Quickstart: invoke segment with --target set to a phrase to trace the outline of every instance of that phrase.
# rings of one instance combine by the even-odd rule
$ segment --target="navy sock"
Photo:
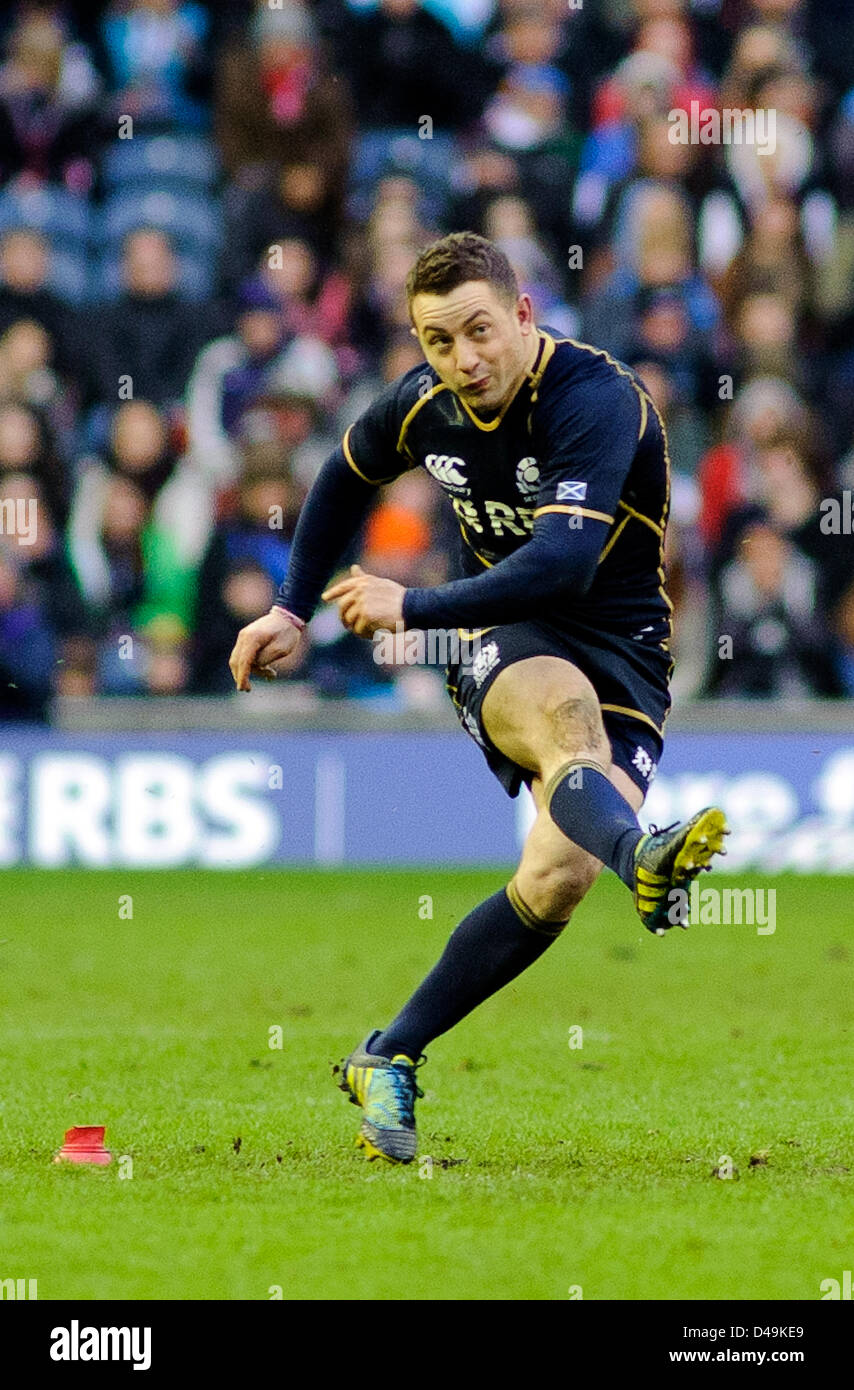
[[[594,855],[615,872],[630,889],[634,887],[633,852],[643,833],[633,809],[606,775],[595,766],[581,761],[570,762],[552,778],[545,791],[550,816],[561,831],[572,841]]]
[[[371,1053],[388,1057],[401,1053],[416,1061],[426,1044],[454,1026],[473,1009],[520,974],[538,958],[558,936],[564,923],[539,923],[540,930],[525,923],[537,921],[511,884],[474,908],[452,934],[440,959],[395,1019],[371,1044]]]

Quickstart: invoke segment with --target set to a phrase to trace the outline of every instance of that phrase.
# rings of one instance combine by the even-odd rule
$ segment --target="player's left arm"
[[[594,357],[584,371],[568,382],[560,371],[547,386],[549,374],[545,376],[537,409],[535,446],[540,464],[540,481],[531,539],[482,574],[431,588],[408,588],[401,603],[406,628],[500,624],[536,616],[543,603],[560,596],[585,593],[592,583],[603,546],[614,520],[620,496],[638,446],[642,412],[639,395],[631,380],[602,358]]]

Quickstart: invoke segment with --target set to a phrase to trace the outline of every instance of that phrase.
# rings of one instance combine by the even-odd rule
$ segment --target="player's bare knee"
[[[611,764],[611,748],[604,727],[598,701],[591,688],[590,693],[584,690],[549,701],[544,710],[547,734],[544,745],[540,751],[540,774],[546,782],[557,769],[576,758],[597,763],[607,772]]]
[[[569,753],[584,751],[606,753],[607,742],[598,701],[592,691],[568,697],[553,705],[546,711],[556,748]]]
[[[562,864],[539,861],[522,861],[515,877],[519,893],[532,912],[544,923],[565,923],[593,884],[601,869],[601,864],[592,856],[580,853],[571,862]]]

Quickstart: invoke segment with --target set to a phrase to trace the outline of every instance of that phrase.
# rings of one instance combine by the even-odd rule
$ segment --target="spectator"
[[[26,406],[11,402],[0,406],[0,476],[11,473],[30,473],[37,478],[52,511],[59,521],[63,523],[68,513],[69,492],[66,476],[47,428],[38,414]]]
[[[796,206],[792,200],[775,197],[757,211],[745,242],[722,279],[719,289],[725,311],[731,319],[744,297],[752,293],[769,293],[781,295],[793,313],[800,317],[814,297],[815,279],[814,268],[807,254]]]
[[[261,278],[281,303],[283,320],[290,335],[307,339],[314,339],[337,350],[337,360],[341,366],[353,368],[359,360],[350,342],[350,316],[354,299],[353,285],[350,277],[342,270],[323,271],[318,259],[307,240],[297,236],[281,237],[270,246],[261,263]]]
[[[226,423],[225,402],[225,385],[228,377],[234,393],[234,373],[258,363],[268,362],[284,342],[285,334],[280,302],[269,289],[248,283],[238,295],[238,313],[235,332],[208,343],[199,354],[194,366],[187,393],[187,418],[189,453],[195,465],[209,477],[214,488],[230,486],[239,475],[239,454]]]
[[[284,394],[300,394],[319,402],[330,396],[337,384],[337,372],[334,355],[317,337],[289,332],[286,315],[289,306],[258,280],[245,286],[241,294],[241,304],[245,311],[242,328],[244,349],[239,358],[223,375],[221,390],[221,419],[224,430],[234,438],[239,432],[245,412],[260,402],[275,400]]]
[[[697,476],[700,462],[709,444],[709,429],[706,414],[696,405],[691,388],[691,378],[678,370],[674,354],[666,349],[659,351],[639,348],[627,356],[628,363],[637,371],[663,418],[667,429],[673,469],[674,504],[671,515],[675,512],[676,487],[684,488],[680,497],[689,514],[692,525],[698,519],[701,499]]]
[[[691,101],[698,101],[702,108],[715,104],[717,94],[713,80],[696,62],[693,35],[688,18],[679,12],[646,16],[639,26],[631,53],[601,84],[595,96],[591,117],[594,127],[637,117],[640,113],[638,101],[643,101],[644,75],[658,74],[669,88],[668,97],[671,108],[690,109]]]
[[[492,138],[504,149],[526,151],[540,148],[562,133],[565,123],[565,103],[569,93],[569,82],[553,61],[560,44],[560,32],[557,25],[527,10],[508,20],[500,36],[501,50],[507,66],[496,91],[487,104],[483,116],[485,126]]]
[[[512,155],[520,184],[553,253],[565,254],[563,250],[573,238],[570,206],[564,192],[574,178],[579,156],[579,140],[566,122],[565,107],[568,91],[566,80],[558,70],[547,65],[516,64],[511,67],[485,113],[484,123],[494,150]]]
[[[58,433],[68,436],[74,427],[76,416],[76,395],[58,375],[53,366],[54,345],[50,335],[37,321],[22,319],[13,323],[0,337],[0,401],[20,404],[41,414],[52,438],[56,438]]]
[[[774,196],[804,199],[821,168],[811,128],[816,115],[816,93],[804,70],[804,54],[795,41],[780,30],[758,25],[741,33],[723,84],[722,101],[729,109],[773,112],[775,119],[773,149],[760,154],[760,143],[731,143],[724,148],[725,165],[740,203],[750,216]]]
[[[230,44],[222,55],[217,78],[216,117],[218,144],[228,174],[250,187],[277,170],[289,191],[290,202],[310,206],[317,218],[339,219],[346,179],[351,125],[348,101],[343,84],[325,70],[312,17],[300,4],[292,4],[280,9],[258,6],[247,40]]]
[[[583,303],[583,330],[586,340],[608,347],[617,357],[651,350],[664,352],[683,378],[684,389],[692,401],[709,406],[708,391],[714,377],[710,367],[716,356],[720,311],[715,295],[693,263],[692,213],[686,197],[673,188],[653,184],[637,188],[631,205],[626,205],[624,231],[615,233],[615,245],[621,245],[627,261],[618,264],[606,281]],[[634,236],[630,240],[627,227],[634,225]]]
[[[201,693],[226,693],[230,687],[223,674],[223,663],[227,672],[228,653],[233,645],[233,632],[272,605],[277,586],[256,562],[244,561],[229,571],[220,590],[214,594],[206,590],[205,622],[197,625],[194,689]]]
[[[753,292],[744,296],[737,311],[734,325],[737,344],[739,375],[744,381],[759,376],[776,376],[801,389],[808,385],[808,371],[798,352],[798,321],[791,305],[784,294],[777,292]]]
[[[287,567],[291,537],[303,495],[282,468],[277,473],[267,476],[248,473],[240,482],[235,515],[217,524],[199,572],[194,671],[194,688],[205,693],[226,692],[231,687],[227,660],[233,644],[235,611],[247,591],[252,595],[264,594],[262,609],[270,606]]]
[[[211,318],[200,306],[189,303],[179,295],[177,265],[170,239],[155,228],[139,228],[125,239],[122,261],[123,292],[116,301],[103,307],[99,313],[97,335],[90,351],[90,395],[95,401],[110,402],[127,398],[119,393],[129,385],[134,397],[147,399],[168,408],[181,402],[197,352],[209,334]]]
[[[69,553],[77,584],[98,635],[98,687],[106,693],[125,693],[142,688],[139,667],[134,664],[133,633],[133,612],[143,596],[144,576],[141,538],[148,515],[149,505],[140,487],[128,477],[112,474],[99,479],[101,486],[96,497],[91,479],[84,479],[84,487],[75,499],[69,535]],[[132,639],[120,645],[119,638]]]
[[[437,496],[430,480],[420,469],[403,475],[388,488],[367,522],[363,542],[365,567],[372,573],[374,565],[383,574],[408,587],[442,582],[433,577],[445,567],[433,550]]]
[[[235,183],[226,191],[224,203],[225,217],[225,247],[222,263],[222,275],[229,293],[254,271],[262,256],[271,245],[289,239],[304,239],[324,263],[330,263],[336,256],[336,240],[341,227],[322,215],[324,177],[318,170],[298,185],[303,195],[293,199],[291,182],[284,171],[266,177],[259,187],[246,189]]]
[[[15,507],[17,516],[27,518],[25,541],[17,533],[14,547],[18,576],[41,610],[47,614],[63,655],[65,644],[85,635],[89,629],[88,616],[76,588],[65,551],[64,536],[51,512],[45,491],[39,479],[29,472],[8,472],[0,475],[0,513],[6,522],[9,507]],[[0,543],[9,543],[5,523]]]
[[[110,455],[106,461],[90,460],[82,473],[74,498],[69,526],[69,553],[76,580],[98,631],[98,685],[107,693],[126,693],[146,689],[154,656],[164,655],[160,674],[181,669],[187,677],[182,645],[191,614],[195,584],[195,566],[182,551],[181,518],[170,509],[167,479],[173,467],[162,419],[149,404],[134,401],[117,411]],[[123,645],[120,636],[133,639]]]
[[[110,444],[106,465],[110,470],[132,478],[137,482],[148,500],[153,500],[173,472],[176,460],[171,444],[166,419],[152,402],[138,400],[125,403],[116,410],[113,420]]]
[[[814,566],[769,524],[758,520],[743,530],[735,558],[726,565],[721,577],[722,604],[717,631],[732,638],[731,657],[713,662],[708,688],[710,694],[771,699],[840,695],[842,691],[830,655],[830,633],[815,609],[817,579]]]
[[[336,52],[338,65],[350,77],[359,123],[366,130],[401,128],[417,133],[420,118],[426,113],[447,132],[462,129],[476,122],[496,81],[498,72],[476,50],[459,47],[446,26],[423,7],[420,0],[381,0],[376,9],[342,15]]]
[[[20,568],[17,555],[8,545],[0,545],[0,720],[43,720],[47,718],[56,658],[55,636],[46,604],[29,590]]]
[[[165,486],[177,466],[163,415],[150,402],[134,401],[123,404],[114,414],[108,450],[103,458],[93,457],[84,460],[73,496],[68,531],[69,552],[81,592],[105,621],[114,608],[129,623],[128,615],[145,597],[142,532],[145,528],[151,576],[174,596],[173,606],[181,617],[187,613],[192,576],[181,563],[179,542],[182,515],[171,515]]]
[[[701,537],[710,549],[720,541],[727,518],[740,504],[756,496],[758,477],[757,451],[783,433],[803,436],[810,427],[809,416],[805,403],[788,383],[778,378],[756,378],[740,390],[727,415],[723,442],[712,447],[700,462],[699,476],[702,504],[699,525]]]
[[[51,335],[60,369],[70,374],[79,374],[82,354],[74,311],[60,301],[49,286],[50,249],[44,237],[38,232],[22,228],[0,235],[0,334],[20,319],[34,320]]]
[[[8,35],[6,60],[0,68],[0,183],[21,175],[43,182],[63,182],[71,191],[88,193],[93,177],[93,161],[99,141],[96,110],[97,78],[85,52],[79,45],[68,43],[58,18],[51,13],[24,10]]]
[[[100,34],[115,115],[129,115],[142,129],[163,128],[201,129],[209,124],[210,51],[206,42],[210,21],[206,8],[201,3],[178,3],[174,0],[114,0],[102,18]]]
[[[538,225],[529,202],[518,197],[505,195],[494,200],[488,207],[484,222],[484,233],[502,249],[512,264],[522,291],[531,295],[537,319],[569,337],[579,332],[579,316],[565,301],[561,275],[538,234]]]

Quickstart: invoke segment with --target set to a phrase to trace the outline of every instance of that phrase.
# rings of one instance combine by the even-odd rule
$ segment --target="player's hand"
[[[358,636],[370,637],[380,629],[396,632],[403,621],[403,603],[405,587],[393,581],[364,573],[359,565],[352,565],[349,577],[328,588],[322,596],[325,601],[337,602],[342,624]]]
[[[229,660],[229,666],[238,691],[250,691],[250,675],[260,676],[267,680],[276,678],[275,664],[293,653],[299,642],[302,632],[281,609],[274,607],[270,612],[240,630]]]

